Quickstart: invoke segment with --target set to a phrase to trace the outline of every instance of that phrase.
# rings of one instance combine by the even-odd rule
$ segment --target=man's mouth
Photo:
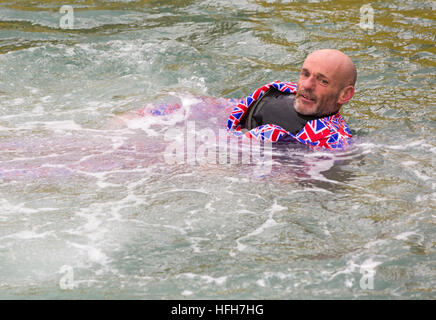
[[[312,96],[306,93],[302,92],[301,91],[298,96],[303,98],[304,101],[310,102],[314,102],[316,101],[315,97]]]

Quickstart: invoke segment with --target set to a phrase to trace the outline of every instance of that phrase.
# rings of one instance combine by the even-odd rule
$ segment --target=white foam
[[[262,287],[265,287],[266,285],[265,281],[264,279],[260,279],[256,281],[256,284]]]
[[[14,99],[10,101],[9,100],[9,105],[13,106],[17,106],[22,105],[25,103],[25,99],[23,98],[16,98]]]
[[[362,273],[374,275],[376,272],[376,267],[381,264],[383,263],[381,262],[372,260],[372,258],[368,258],[370,259],[366,259],[360,266],[360,268],[359,272]]]
[[[188,108],[189,108],[192,106],[201,102],[201,100],[193,96],[187,95],[179,95],[179,96],[181,99],[183,107]]]
[[[365,243],[365,248],[370,249],[368,248],[374,247],[385,244],[389,241],[388,240],[378,239],[380,240],[375,240],[367,243],[366,245]]]
[[[413,141],[409,143],[393,146],[385,145],[386,148],[394,150],[407,150],[411,148],[411,147],[427,145],[425,144],[425,140],[416,140],[418,141]]]
[[[404,232],[399,234],[396,236],[395,237],[396,240],[407,240],[409,236],[417,234],[414,232],[407,231],[409,232]]]
[[[351,260],[352,261],[347,261],[347,266],[343,269],[334,273],[331,275],[329,280],[331,280],[335,278],[336,276],[344,274],[344,275],[348,275],[354,273],[359,266],[358,264]]]
[[[177,278],[182,277],[186,277],[190,279],[194,279],[198,278],[208,284],[213,283],[218,285],[222,285],[226,282],[228,277],[226,276],[219,277],[217,278],[207,275],[200,275],[192,273],[185,273],[178,275]]]
[[[308,159],[307,155],[305,159],[305,164],[309,165],[309,169],[308,172],[309,176],[313,179],[316,179],[320,181],[325,181],[331,183],[338,184],[342,184],[341,182],[334,180],[329,179],[320,173],[326,171],[333,167],[336,160],[338,160],[331,156],[327,157],[314,157],[310,156]]]
[[[211,194],[208,191],[202,188],[196,189],[187,188],[183,189],[181,189],[175,188],[170,190],[157,193],[152,193],[154,194],[150,197],[153,199],[162,195],[176,193],[180,192],[183,193],[189,192],[198,193],[199,193],[210,196],[209,195]]]
[[[179,78],[178,81],[179,84],[184,87],[195,88],[200,89],[203,95],[207,93],[207,88],[205,78],[202,77],[192,76],[189,78]]]
[[[272,227],[278,225],[278,224],[274,219],[270,218],[266,220],[260,227],[253,231],[246,235],[248,236],[245,237],[249,237],[261,234],[262,233],[267,229]]]
[[[44,114],[45,111],[43,106],[41,105],[37,105],[33,108],[32,113],[33,114],[40,114],[38,115]]]
[[[189,237],[189,241],[192,243],[191,247],[194,253],[199,253],[201,252],[200,248],[199,243],[203,241],[209,241],[209,239],[208,238],[200,237]]]
[[[262,278],[257,280],[256,284],[262,287],[266,287],[267,286],[267,282],[271,279],[279,279],[280,281],[287,280],[294,280],[298,279],[299,281],[306,282],[306,280],[301,278],[301,276],[297,277],[295,273],[290,270],[289,269],[290,273],[278,272],[271,272],[267,271],[263,273],[263,277]],[[296,287],[300,284],[294,284],[294,287]],[[305,274],[308,272],[304,272]]]
[[[241,243],[241,240],[261,234],[266,230],[275,226],[280,225],[273,218],[273,214],[276,212],[286,210],[289,208],[277,204],[276,200],[271,206],[268,211],[269,215],[266,221],[260,226],[251,232],[246,235],[236,239],[236,250],[241,251],[241,252],[247,249],[247,245]],[[234,250],[232,250],[228,253],[232,256],[236,255],[235,254]]]
[[[193,292],[189,290],[184,290],[181,294],[184,296],[189,296],[193,294]]]
[[[95,246],[91,245],[84,245],[76,243],[69,242],[70,245],[83,251],[85,251],[90,262],[97,263],[104,266],[107,266],[109,259],[106,254],[103,253],[103,251]]]
[[[417,170],[415,169],[411,169],[412,172],[420,179],[424,181],[427,181],[432,179],[433,178],[428,176],[424,174],[423,174]]]
[[[170,128],[174,126],[178,123],[184,121],[186,118],[186,110],[183,108],[168,115],[152,116],[154,115],[147,115],[143,117],[137,117],[130,119],[124,119],[127,127],[131,129],[140,129],[145,132],[149,136],[160,136],[161,133],[151,128],[152,126],[166,128]]]
[[[20,232],[19,232],[3,237],[4,238],[12,238],[20,240],[30,240],[35,239],[44,238],[48,236],[53,234],[53,231],[49,231],[41,233],[34,232],[36,231],[34,230],[25,230]]]
[[[80,131],[84,130],[82,127],[72,120],[65,120],[63,121],[49,121],[45,122],[33,121],[26,122],[20,125],[15,129],[21,130],[25,129],[27,130],[31,130],[37,128],[41,128],[41,126],[46,129],[49,129],[59,133],[65,133],[65,131]]]
[[[418,163],[417,161],[404,161],[400,163],[413,173],[420,179],[424,181],[427,181],[432,179],[432,177],[430,177],[424,174],[416,169],[415,168]]]
[[[16,205],[11,204],[11,203],[4,199],[0,199],[1,210],[0,211],[3,214],[7,213],[18,214],[30,214],[38,212],[40,210],[25,207],[25,203],[21,203]]]

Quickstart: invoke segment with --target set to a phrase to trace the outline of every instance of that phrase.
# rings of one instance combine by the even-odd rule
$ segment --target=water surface
[[[229,1],[63,1],[74,8],[74,28],[60,28],[59,1],[7,1],[0,4],[0,299],[287,299],[435,299],[435,184],[434,180],[435,128],[435,26],[434,3],[430,1]],[[259,86],[275,80],[296,81],[304,58],[313,50],[334,47],[347,53],[354,60],[359,73],[355,96],[342,112],[356,139],[352,149],[337,153],[316,152],[294,147],[275,148],[273,170],[267,175],[258,174],[251,164],[167,164],[162,157],[169,142],[162,139],[169,127],[184,129],[180,112],[160,119],[147,117],[122,127],[113,124],[118,115],[147,105],[178,102],[186,109],[195,97],[241,98]],[[222,109],[212,116],[197,114],[196,125],[217,130],[226,123]],[[360,7],[370,3],[374,9],[374,29],[360,29]]]

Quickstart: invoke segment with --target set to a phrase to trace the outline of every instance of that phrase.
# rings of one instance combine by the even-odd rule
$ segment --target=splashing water
[[[361,5],[343,1],[235,1],[231,5],[222,1],[170,1],[165,5],[151,1],[86,1],[74,8],[74,28],[61,29],[59,3],[16,1],[0,5],[0,280],[0,298],[50,298],[203,299],[396,298],[434,299],[435,278],[434,177],[434,76],[435,70],[434,17],[430,2],[386,1],[374,4],[374,29],[359,28]],[[328,46],[345,51],[355,62],[359,72],[356,95],[342,113],[356,138],[352,149],[333,153],[309,150],[297,145],[275,145],[271,151],[271,172],[259,174],[255,163],[168,163],[164,156],[179,132],[188,140],[190,120],[198,131],[210,129],[217,137],[234,99],[242,97],[261,85],[275,80],[296,81],[301,63],[310,51]],[[169,114],[151,115],[152,106],[174,106]],[[205,144],[198,141],[195,151]]]

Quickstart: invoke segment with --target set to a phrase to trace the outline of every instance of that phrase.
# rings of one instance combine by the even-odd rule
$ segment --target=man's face
[[[303,64],[298,82],[298,89],[294,106],[296,111],[304,115],[323,116],[338,112],[338,101],[341,89],[340,82],[337,75],[339,74],[339,67],[338,63],[322,56],[314,55],[309,55]]]

